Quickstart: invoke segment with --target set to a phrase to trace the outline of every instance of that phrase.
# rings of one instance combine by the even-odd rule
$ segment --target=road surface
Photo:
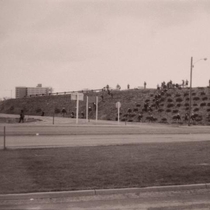
[[[31,197],[24,198],[18,199],[18,198],[0,200],[0,209],[3,210],[44,210],[55,210],[59,209],[66,210],[78,210],[82,209],[91,210],[210,210],[210,189],[197,189],[195,190],[191,190],[156,192],[134,193],[119,194],[105,195],[85,196],[81,196],[75,197],[74,196],[58,197],[37,198]]]

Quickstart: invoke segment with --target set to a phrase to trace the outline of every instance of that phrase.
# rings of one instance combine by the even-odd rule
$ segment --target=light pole
[[[190,83],[189,98],[190,102],[189,107],[189,115],[188,126],[192,125],[191,124],[191,117],[192,103],[192,71],[195,64],[196,63],[202,60],[206,61],[207,59],[208,58],[204,58],[197,60],[194,64],[193,61],[193,57],[191,57],[190,68]]]

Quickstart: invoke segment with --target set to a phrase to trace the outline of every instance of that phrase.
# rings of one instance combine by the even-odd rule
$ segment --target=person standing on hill
[[[20,113],[19,123],[22,123],[20,122],[24,123],[24,111],[22,109]]]
[[[146,89],[146,82],[144,82],[144,89]]]

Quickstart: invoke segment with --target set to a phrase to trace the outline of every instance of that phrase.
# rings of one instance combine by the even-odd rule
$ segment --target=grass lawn
[[[84,147],[60,148],[38,149],[25,149],[0,151],[0,194],[9,193],[33,192],[44,191],[77,190],[86,189],[109,188],[138,187],[166,185],[201,183],[210,182],[210,142],[188,142],[184,143],[155,143],[112,146]]]

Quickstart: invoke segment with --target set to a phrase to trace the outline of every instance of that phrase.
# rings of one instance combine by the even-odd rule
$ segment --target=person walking
[[[24,123],[24,111],[22,109],[20,113],[19,123],[22,123],[20,122]]]

